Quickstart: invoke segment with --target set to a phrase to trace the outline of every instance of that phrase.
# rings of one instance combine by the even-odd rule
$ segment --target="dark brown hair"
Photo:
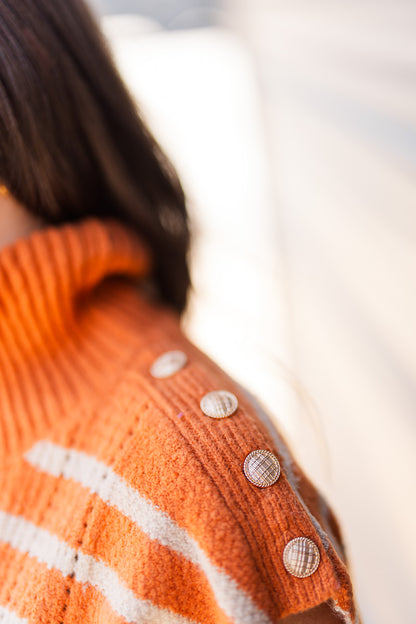
[[[127,222],[140,233],[153,250],[155,261],[155,280],[162,298],[180,312],[184,309],[190,282],[187,259],[190,235],[184,193],[174,169],[144,123],[115,66],[106,43],[90,11],[82,0],[0,0],[0,178],[14,196],[32,213],[51,223],[73,221],[89,216],[114,217]]]

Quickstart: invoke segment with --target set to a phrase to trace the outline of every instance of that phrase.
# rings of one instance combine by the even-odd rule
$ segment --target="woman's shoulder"
[[[330,601],[346,623],[357,623],[350,579],[342,555],[334,549],[340,537],[335,519],[319,494],[302,473],[258,400],[251,396],[184,335],[173,315],[156,313],[149,325],[144,338],[134,339],[113,387],[102,389],[93,411],[54,442],[40,442],[26,457],[31,464],[61,478],[66,483],[73,480],[87,495],[76,492],[90,519],[84,542],[94,556],[108,561],[135,595],[195,622],[266,624]]]
[[[346,622],[354,620],[351,584],[346,567],[338,525],[330,509],[293,459],[287,446],[258,399],[250,395],[183,334],[178,325],[169,320],[164,331],[160,330],[132,360],[119,391],[113,396],[123,415],[114,470],[132,494],[137,504],[144,505],[137,519],[148,536],[172,551],[202,576],[201,583],[231,621],[238,621],[238,614],[243,613],[246,622],[269,622],[332,600],[334,607],[345,612]]]

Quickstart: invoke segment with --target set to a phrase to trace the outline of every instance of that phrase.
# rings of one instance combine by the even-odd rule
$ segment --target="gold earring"
[[[9,192],[6,186],[4,185],[0,185],[0,195],[7,196]]]

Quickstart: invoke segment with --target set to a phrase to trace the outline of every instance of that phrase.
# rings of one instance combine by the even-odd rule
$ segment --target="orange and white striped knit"
[[[137,284],[151,272],[151,255],[137,235],[115,221],[88,220],[37,231],[0,251],[0,621],[10,623],[157,624],[270,624],[328,600],[348,624],[358,622],[337,524],[330,510],[293,461],[285,445],[252,398],[182,334],[176,313],[156,302]],[[162,353],[177,352],[159,360]]]

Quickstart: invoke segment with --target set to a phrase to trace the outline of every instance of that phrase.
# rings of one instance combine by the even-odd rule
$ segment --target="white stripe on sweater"
[[[24,618],[21,618],[16,615],[4,607],[0,606],[0,624],[28,624],[28,620]]]
[[[106,503],[116,508],[135,523],[150,538],[179,553],[194,564],[200,567],[213,591],[218,605],[234,624],[272,624],[267,615],[257,607],[248,595],[237,585],[236,581],[211,562],[206,554],[196,541],[168,515],[142,496],[104,463],[83,452],[64,448],[47,441],[40,441],[26,453],[25,458],[35,467],[51,475],[76,481],[97,495]]]
[[[134,624],[146,624],[151,621],[160,624],[190,624],[190,620],[174,613],[157,607],[149,601],[138,599],[131,590],[123,585],[115,572],[108,567],[102,562],[71,547],[46,530],[38,527],[20,516],[16,516],[0,511],[0,540],[23,553],[25,553],[52,568],[59,570],[65,577],[73,573],[76,580],[82,583],[89,583],[100,591],[105,597],[114,611],[128,622]],[[4,620],[9,623],[15,620]]]

